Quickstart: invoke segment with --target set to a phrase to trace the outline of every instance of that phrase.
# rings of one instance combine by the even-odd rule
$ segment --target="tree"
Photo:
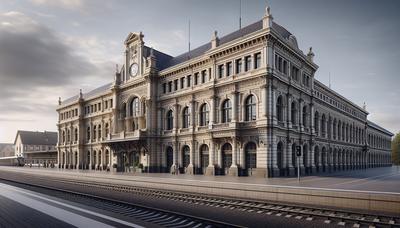
[[[397,133],[393,139],[391,146],[392,152],[392,161],[394,165],[400,165],[400,132],[398,133]]]

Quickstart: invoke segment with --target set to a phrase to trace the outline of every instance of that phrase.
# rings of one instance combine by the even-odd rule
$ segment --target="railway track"
[[[0,178],[0,181],[8,184],[37,192],[70,201],[85,205],[130,218],[137,219],[145,222],[153,227],[165,227],[182,228],[186,227],[203,228],[217,228],[234,227],[241,228],[242,226],[237,225],[194,216],[186,214],[168,211],[157,208],[151,207],[120,201],[99,196],[61,189],[40,184],[22,183],[19,181],[10,180],[7,178]]]
[[[159,198],[212,207],[220,208],[224,208],[228,210],[236,210],[244,212],[279,216],[291,219],[300,219],[312,222],[318,220],[326,224],[350,227],[400,227],[400,216],[396,215],[391,215],[364,213],[355,212],[355,211],[324,208],[313,207],[298,205],[292,205],[272,202],[258,201],[225,197],[196,194],[184,192],[172,191],[124,185],[115,185],[104,183],[83,181],[79,180],[73,180],[65,178],[59,179],[54,178],[50,181],[66,185],[73,185],[88,189],[100,189],[108,191],[113,191],[136,194],[144,197]],[[18,174],[19,177],[24,176],[26,181],[32,181],[32,176],[25,174]],[[49,178],[34,177],[44,183],[49,182]]]

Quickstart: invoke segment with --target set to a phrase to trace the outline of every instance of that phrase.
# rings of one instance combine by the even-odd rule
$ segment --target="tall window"
[[[172,81],[168,82],[168,92],[171,92],[172,90]]]
[[[236,72],[234,73],[238,74],[241,73],[242,69],[242,59],[237,59],[235,63],[236,63]]]
[[[256,53],[254,56],[255,61],[254,62],[254,69],[258,69],[261,65],[261,53]]]
[[[257,166],[257,159],[256,148],[256,144],[252,142],[250,142],[246,145],[245,150],[245,156],[246,168],[250,169],[252,168],[256,168]]]
[[[232,108],[230,100],[225,100],[222,106],[222,123],[226,123],[231,121],[232,113]]]
[[[307,122],[307,114],[308,116],[307,110],[307,106],[305,106],[307,105],[303,106],[302,119],[303,126],[307,126],[308,125]]]
[[[87,141],[89,141],[91,137],[90,134],[91,136],[91,132],[90,127],[87,127]]]
[[[208,125],[209,121],[209,111],[208,106],[207,104],[203,104],[200,109],[200,126],[203,126]]]
[[[245,59],[245,71],[249,71],[251,68],[251,56],[246,56]]]
[[[205,70],[204,69],[201,73],[201,83],[205,83],[207,79],[206,80],[207,76],[207,71]]]
[[[195,73],[194,76],[194,85],[197,85],[199,80],[199,73]]]
[[[315,132],[317,136],[319,133],[319,113],[317,112],[315,112],[314,118]]]
[[[190,163],[190,150],[189,146],[185,145],[182,150],[182,165],[183,167],[187,167]]]
[[[98,125],[98,138],[101,139],[101,125]]]
[[[191,75],[188,75],[187,78],[187,87],[190,87],[191,85]]]
[[[182,77],[180,80],[180,88],[183,89],[185,84],[185,77]]]
[[[175,91],[178,90],[178,79],[175,79],[174,82],[174,89]]]
[[[300,80],[299,79],[299,69],[294,66],[292,68],[291,75],[292,79],[296,81]]]
[[[226,76],[231,76],[232,74],[232,62],[227,62],[226,65]]]
[[[139,100],[136,96],[131,102],[131,111],[130,115],[133,116],[139,116]]]
[[[62,141],[64,144],[66,140],[65,131],[62,131]]]
[[[250,95],[246,100],[245,107],[246,105],[245,114],[245,120],[247,121],[251,121],[256,120],[256,104],[255,97],[252,95]]]
[[[291,105],[291,120],[292,124],[297,124],[297,107],[296,102],[292,102]]]
[[[96,134],[97,130],[96,129],[96,124],[93,128],[93,134],[92,135],[94,141],[96,138]]]
[[[173,111],[171,110],[170,109],[167,113],[167,120],[166,118],[167,123],[166,124],[167,130],[172,130],[173,126]]]
[[[167,84],[165,83],[164,82],[162,86],[163,88],[163,93],[165,94],[167,91]]]
[[[67,142],[70,142],[70,130],[68,128],[67,133]]]
[[[218,68],[218,78],[222,78],[224,75],[224,65],[219,65]]]
[[[188,128],[190,123],[190,117],[189,108],[187,107],[185,107],[183,111],[182,127],[184,128]]]
[[[107,122],[105,125],[105,132],[106,138],[108,136],[109,132],[109,125]]]
[[[78,128],[75,128],[74,132],[75,130],[74,135],[74,141],[77,142],[78,140]]]
[[[279,121],[283,121],[283,103],[282,98],[280,95],[277,100],[276,108],[277,112],[277,120]]]

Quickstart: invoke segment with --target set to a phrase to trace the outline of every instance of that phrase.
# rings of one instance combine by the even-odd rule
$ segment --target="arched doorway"
[[[305,144],[303,146],[302,157],[303,155],[303,164],[305,171],[306,174],[310,173],[309,172],[308,154],[308,146],[309,145]]]
[[[183,172],[186,172],[186,169],[190,163],[190,150],[189,146],[185,145],[182,150],[182,166]]]
[[[317,146],[315,146],[314,151],[314,164],[316,168],[317,172],[321,171],[318,169],[320,169],[319,164],[320,155],[319,148],[318,146]]]
[[[283,143],[281,142],[280,141],[277,145],[277,164],[279,171],[279,176],[283,176],[284,175],[283,158]]]
[[[109,169],[110,155],[109,150],[106,150],[105,153],[105,157],[106,155],[105,160],[105,165],[107,168],[107,170],[109,170],[108,167]]]
[[[245,147],[245,167],[247,172],[245,173],[250,176],[251,176],[253,172],[253,169],[257,168],[257,161],[256,144],[253,142],[249,142]]]
[[[228,174],[228,171],[230,167],[232,164],[232,148],[231,144],[227,143],[226,143],[222,146],[221,150],[222,158],[222,165],[221,170],[222,168],[222,174],[224,175]]]
[[[168,148],[167,146],[166,155],[166,170],[170,170],[171,166],[172,168],[173,162],[173,148],[169,146]]]
[[[322,171],[325,172],[326,170],[326,149],[324,146],[322,149],[321,159],[322,167]]]
[[[203,144],[200,148],[200,161],[201,173],[204,174],[205,174],[207,168],[209,164],[209,149],[207,145],[205,144]]]

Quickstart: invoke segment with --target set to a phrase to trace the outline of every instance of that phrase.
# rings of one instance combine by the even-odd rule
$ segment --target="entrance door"
[[[200,165],[202,174],[205,174],[206,172],[206,168],[208,167],[209,163],[209,153],[208,146],[204,144],[201,148],[200,151],[201,155],[200,153],[201,158],[200,160],[201,164]]]
[[[172,166],[173,164],[173,151],[172,147],[168,147],[166,153],[166,160],[167,164],[165,165],[168,167],[166,167],[168,171]]]
[[[256,150],[256,144],[252,142],[251,142],[247,144],[245,148],[245,166],[247,170],[247,175],[252,175],[252,171],[256,168],[257,157]]]
[[[222,150],[222,173],[224,175],[228,174],[229,169],[232,164],[232,148],[230,144],[228,143],[227,143],[223,145]]]

